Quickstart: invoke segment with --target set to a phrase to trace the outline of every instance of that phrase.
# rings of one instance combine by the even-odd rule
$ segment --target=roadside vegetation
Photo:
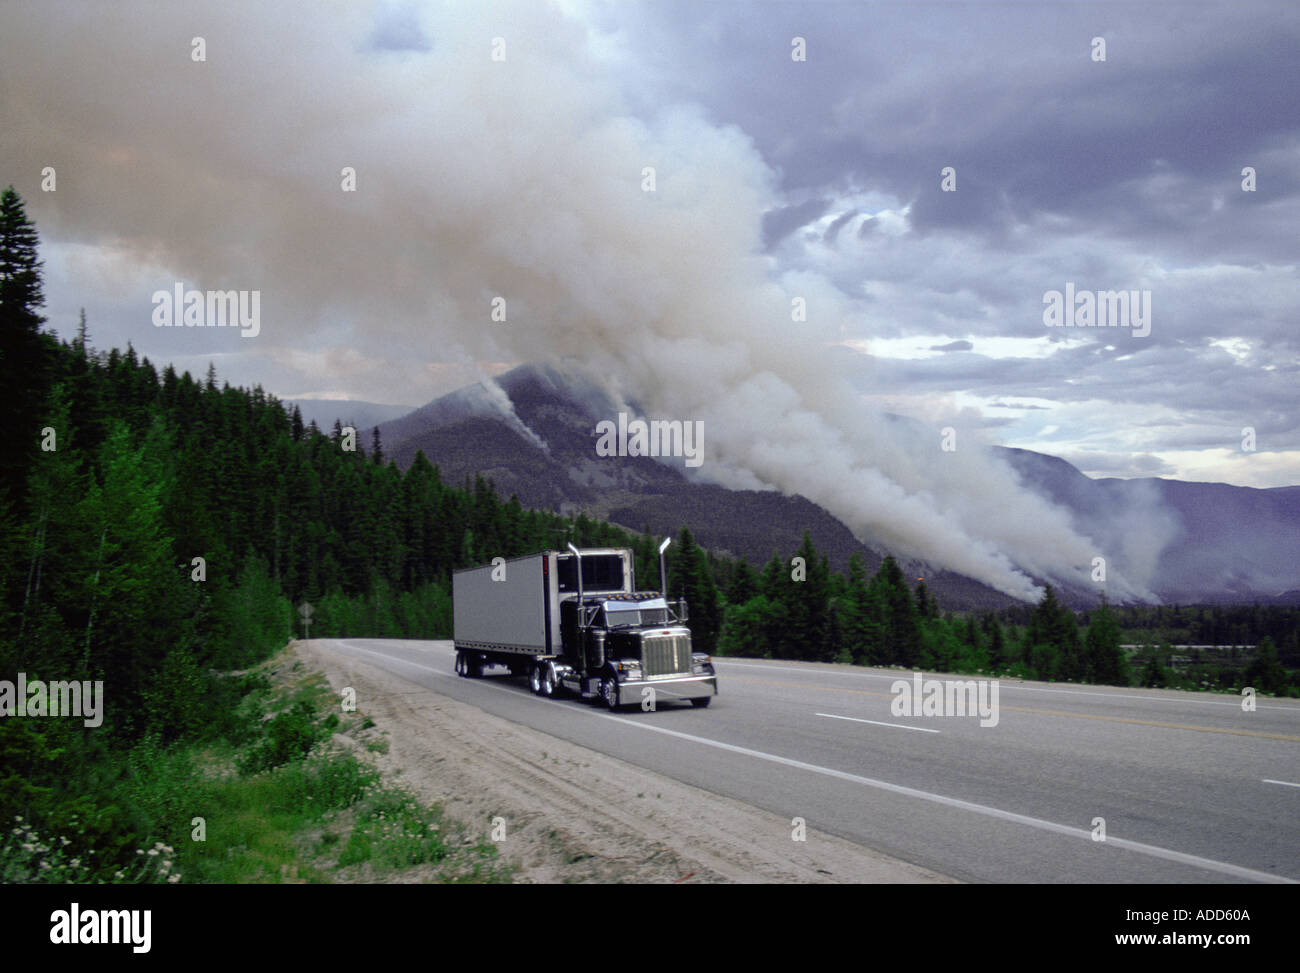
[[[512,871],[498,862],[496,846],[395,785],[384,783],[368,755],[387,748],[380,731],[360,712],[345,712],[318,675],[307,674],[288,651],[249,672],[227,676],[244,691],[226,722],[207,738],[168,746],[147,735],[102,771],[99,788],[86,805],[118,814],[98,815],[94,824],[71,816],[63,826],[42,830],[18,815],[0,839],[0,881],[27,883],[235,883],[415,881],[445,883],[510,881]],[[149,835],[153,843],[132,849],[130,835]]]

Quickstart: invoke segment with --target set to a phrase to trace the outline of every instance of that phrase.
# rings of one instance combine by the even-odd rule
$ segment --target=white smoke
[[[938,435],[919,438],[864,406],[834,365],[833,345],[855,332],[851,307],[828,281],[806,273],[781,279],[761,250],[760,216],[782,202],[775,177],[743,132],[714,124],[690,106],[666,105],[648,121],[630,117],[580,24],[541,4],[435,6],[423,12],[429,52],[374,52],[364,48],[383,9],[344,5],[235,4],[203,11],[52,3],[9,9],[0,43],[0,86],[6,134],[0,153],[5,172],[37,172],[52,160],[66,160],[56,200],[35,213],[47,235],[109,246],[120,265],[141,274],[140,303],[146,310],[155,267],[203,287],[261,287],[264,297],[263,342],[312,347],[324,322],[346,322],[351,346],[387,362],[406,399],[420,395],[417,364],[451,347],[487,361],[577,360],[620,401],[636,401],[651,417],[704,421],[705,475],[721,482],[801,493],[889,551],[972,576],[1019,599],[1038,596],[1035,577],[1083,585],[1099,545],[1072,530],[1069,516],[1022,488],[1011,471],[965,441],[943,453]],[[1149,598],[1142,576],[1122,579],[1112,565],[1106,587],[1113,598]],[[339,172],[345,164],[357,170],[357,193],[340,192]],[[206,37],[207,62],[190,61],[190,37]],[[790,320],[794,297],[807,301],[807,323]],[[490,380],[483,386],[511,417],[510,402]],[[491,301],[506,299],[506,321],[491,320]],[[497,36],[505,41],[505,61],[490,57]],[[153,339],[144,311],[138,348]]]
[[[481,387],[492,406],[500,412],[508,425],[546,453],[550,452],[549,446],[534,430],[527,426],[517,414],[513,403],[507,394],[493,378],[483,374],[479,381]]]

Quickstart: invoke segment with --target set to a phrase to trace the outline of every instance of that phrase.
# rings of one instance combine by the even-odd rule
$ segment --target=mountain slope
[[[664,536],[688,524],[705,547],[762,564],[777,550],[786,556],[798,546],[806,529],[834,567],[842,569],[855,551],[874,570],[882,555],[855,537],[842,522],[806,498],[770,491],[734,490],[689,479],[683,468],[646,457],[599,458],[595,453],[596,423],[624,409],[602,390],[548,366],[523,365],[497,378],[497,386],[472,385],[380,426],[386,452],[404,468],[420,449],[455,484],[482,473],[504,497],[515,493],[524,505],[566,512],[580,509],[631,529]],[[996,447],[1027,487],[1072,513],[1075,529],[1131,563],[1150,561],[1153,590],[1165,601],[1294,601],[1300,585],[1300,487],[1257,490],[1226,485],[1147,479],[1091,479],[1063,460],[1033,451]],[[924,578],[946,608],[1002,607],[1012,600],[979,582],[954,573],[928,569]],[[1095,589],[1065,589],[1066,599],[1081,604],[1095,603]]]

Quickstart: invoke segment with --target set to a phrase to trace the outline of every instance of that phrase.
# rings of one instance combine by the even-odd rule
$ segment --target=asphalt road
[[[324,640],[326,647],[369,661],[411,681],[488,712],[734,799],[962,880],[975,882],[1200,883],[1300,881],[1300,701],[1261,698],[1254,712],[1243,712],[1238,698],[1220,695],[999,681],[997,726],[982,726],[979,715],[894,716],[890,684],[912,673],[809,664],[716,659],[721,693],[706,711],[677,703],[611,714],[597,702],[540,699],[501,668],[478,680],[456,678],[450,641]]]

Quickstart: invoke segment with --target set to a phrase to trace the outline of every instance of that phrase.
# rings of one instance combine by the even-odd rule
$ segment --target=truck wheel
[[[545,665],[541,674],[541,695],[547,698],[554,697],[556,690],[555,672],[552,666]]]
[[[698,708],[707,708],[710,704],[712,700],[712,697],[697,697],[690,700],[693,707]]]
[[[610,711],[617,711],[619,707],[619,693],[617,681],[608,677],[601,680],[601,696]]]
[[[529,667],[529,682],[531,691],[538,696],[542,695],[542,688],[540,666],[535,664]]]

